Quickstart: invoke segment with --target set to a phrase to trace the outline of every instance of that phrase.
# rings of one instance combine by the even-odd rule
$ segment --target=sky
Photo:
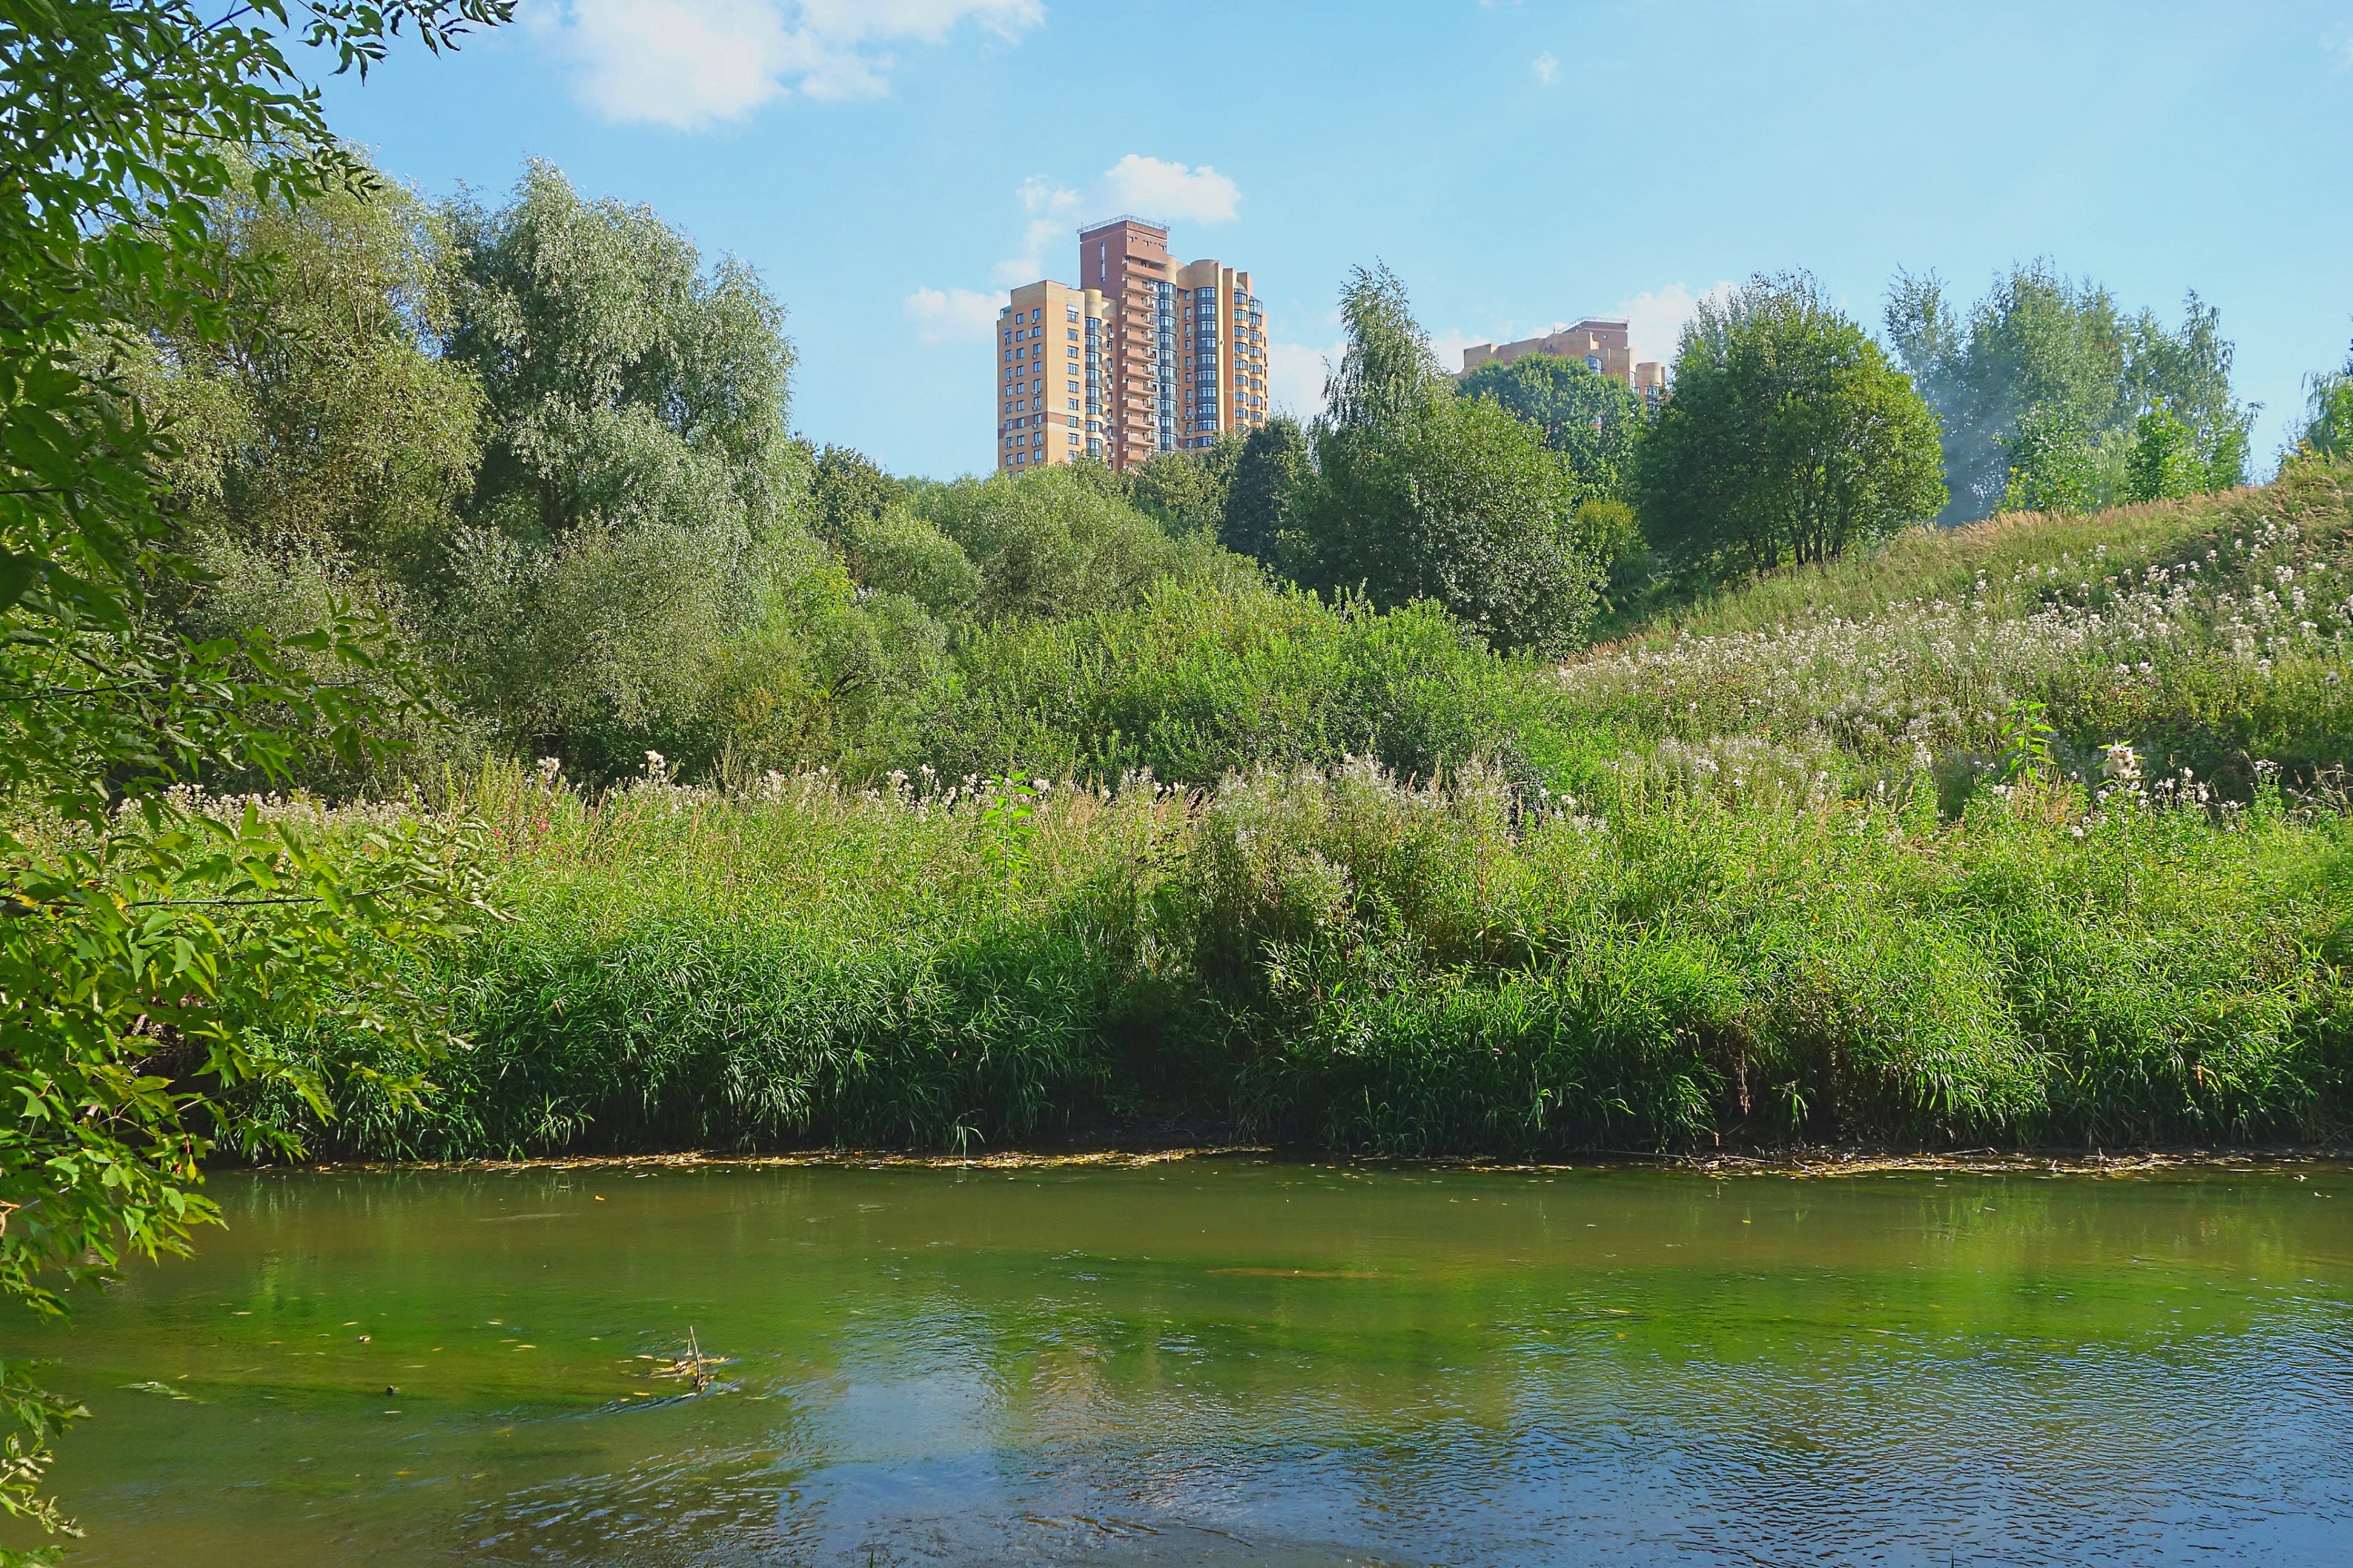
[[[814,441],[854,445],[895,472],[942,477],[989,469],[995,448],[993,316],[1010,285],[1076,276],[1076,227],[1123,212],[1168,221],[1175,253],[1248,269],[1267,309],[1276,405],[1310,416],[1339,342],[1335,299],[1351,268],[1380,259],[1398,274],[1450,368],[1466,343],[1529,336],[1592,314],[1629,319],[1637,357],[1667,359],[1694,299],[1750,274],[1803,268],[1873,331],[1898,270],[1937,272],[1965,303],[2012,262],[2042,258],[2177,324],[2186,289],[2219,308],[2242,398],[2262,403],[2257,465],[2266,472],[2314,373],[2343,366],[2353,341],[2353,0],[1874,3],[1870,0],[1348,0],[1345,3],[1083,0],[522,0],[516,21],[438,58],[409,47],[360,80],[328,84],[330,122],[426,195],[501,196],[532,157],[552,161],[586,195],[649,205],[713,258],[730,253],[754,266],[785,308],[798,358],[790,422]]]

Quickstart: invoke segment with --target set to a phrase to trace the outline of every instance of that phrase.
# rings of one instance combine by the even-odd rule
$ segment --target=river
[[[1228,1157],[1108,1167],[688,1166],[229,1175],[211,1184],[229,1219],[188,1258],[137,1268],[56,1330],[12,1326],[0,1352],[56,1358],[46,1375],[95,1413],[68,1438],[55,1483],[90,1532],[75,1563],[227,1568],[364,1564],[1464,1563],[2307,1563],[2353,1562],[2353,1174],[2329,1166],[2116,1176],[1904,1173],[1862,1176],[1335,1167]],[[709,1386],[672,1374],[693,1338]]]

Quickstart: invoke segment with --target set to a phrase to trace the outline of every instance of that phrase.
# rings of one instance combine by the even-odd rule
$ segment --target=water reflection
[[[1019,1173],[844,1168],[260,1177],[221,1183],[231,1232],[81,1308],[69,1331],[20,1334],[6,1353],[52,1353],[101,1418],[77,1435],[58,1482],[93,1531],[84,1563],[2016,1563],[2345,1561],[2353,1544],[2347,1294],[2353,1229],[2327,1177],[1712,1179],[1678,1174],[1378,1172],[1234,1162]],[[730,1361],[708,1394],[657,1375],[689,1332]]]

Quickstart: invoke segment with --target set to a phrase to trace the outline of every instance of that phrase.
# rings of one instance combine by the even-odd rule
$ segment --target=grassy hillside
[[[1133,773],[1115,789],[923,773],[864,793],[776,774],[718,792],[654,779],[596,798],[512,769],[454,784],[445,806],[492,823],[504,912],[437,980],[474,1047],[448,1059],[428,1108],[401,1112],[354,1090],[318,1145],[361,1154],[431,1154],[827,1142],[972,1146],[1168,1116],[1344,1150],[1527,1153],[1830,1138],[1918,1145],[2330,1137],[2353,1104],[2353,841],[2337,774],[2347,752],[2347,471],[2311,468],[2273,488],[2085,520],[2018,518],[1897,541],[1871,559],[1763,583],[1562,667],[1493,659],[1470,682],[1410,691],[1472,690],[1492,752],[1411,778],[1372,759],[1313,766],[1288,742],[1214,788],[1174,789]],[[1092,643],[1066,650],[1117,703],[1014,702],[1000,709],[1084,756],[1111,749],[1087,715],[1216,721],[1196,658],[1105,662]],[[1278,720],[1302,669],[1328,689],[1336,666],[1254,654],[1245,688]],[[1345,700],[1371,723],[1395,715],[1377,661]]]
[[[1571,704],[1595,720],[1689,747],[1736,736],[1823,757],[1853,774],[1892,774],[1918,765],[1925,749],[1955,806],[1970,770],[1982,770],[2015,735],[2021,704],[2041,702],[2062,772],[2088,779],[2111,743],[2131,742],[2148,777],[2190,773],[2243,801],[2253,790],[2258,763],[2278,764],[2291,784],[2307,784],[2353,753],[2353,692],[2345,680],[2353,607],[2353,466],[2308,464],[2270,487],[2073,518],[2012,514],[1953,531],[1915,531],[1825,572],[1790,572],[1708,601],[1571,665],[1567,679]]]

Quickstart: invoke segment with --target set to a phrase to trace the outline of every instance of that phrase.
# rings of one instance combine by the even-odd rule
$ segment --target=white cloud
[[[1345,350],[1345,339],[1322,348],[1298,343],[1269,342],[1269,400],[1272,410],[1289,415],[1303,422],[1319,415],[1324,409],[1324,385],[1330,370],[1338,364]]]
[[[904,39],[937,44],[965,21],[1009,38],[1043,20],[1043,0],[530,0],[523,16],[527,27],[574,65],[575,93],[588,108],[610,121],[656,123],[691,130],[741,117],[789,91],[832,100],[885,93],[894,58],[882,46]]]
[[[1130,153],[1105,173],[1102,179],[1106,194],[1116,206],[1161,221],[1214,223],[1234,219],[1240,194],[1235,182],[1204,163],[1197,169]]]
[[[1083,204],[1078,192],[1058,185],[1044,175],[1034,175],[1024,182],[1018,194],[1022,210],[1030,216],[1022,234],[1019,254],[995,263],[993,280],[1010,289],[1054,274],[1048,257],[1059,240],[1072,240],[1077,216]]]
[[[1538,56],[1532,63],[1533,73],[1542,86],[1548,88],[1555,84],[1559,72],[1559,62],[1550,51],[1546,51]]]
[[[1720,280],[1712,288],[1695,296],[1686,283],[1676,282],[1653,292],[1646,291],[1619,302],[1609,314],[1629,323],[1629,344],[1635,360],[1672,362],[1683,326],[1694,315],[1701,300],[1727,298],[1735,287],[1729,280]]]
[[[990,280],[1001,289],[1054,277],[1075,281],[1076,232],[1081,221],[1124,209],[1166,221],[1220,222],[1235,217],[1241,193],[1234,181],[1205,164],[1197,168],[1130,153],[1080,191],[1043,174],[1031,175],[1017,188],[1014,199],[1024,217],[1016,253],[993,263]],[[922,287],[907,298],[903,311],[925,343],[938,343],[987,335],[1004,296],[963,289]],[[1304,409],[1321,406],[1321,368],[1297,374],[1290,389]],[[878,0],[881,5],[912,4],[913,0]],[[1278,388],[1285,384],[1279,365],[1274,378]]]
[[[1430,345],[1438,364],[1449,374],[1458,374],[1461,371],[1463,351],[1473,344],[1482,344],[1501,340],[1453,331],[1443,331],[1430,334]],[[1514,338],[1528,334],[1514,333]]]
[[[944,290],[922,286],[904,300],[902,313],[915,325],[919,340],[928,344],[986,340],[990,337],[1000,305],[999,296],[954,287]]]

